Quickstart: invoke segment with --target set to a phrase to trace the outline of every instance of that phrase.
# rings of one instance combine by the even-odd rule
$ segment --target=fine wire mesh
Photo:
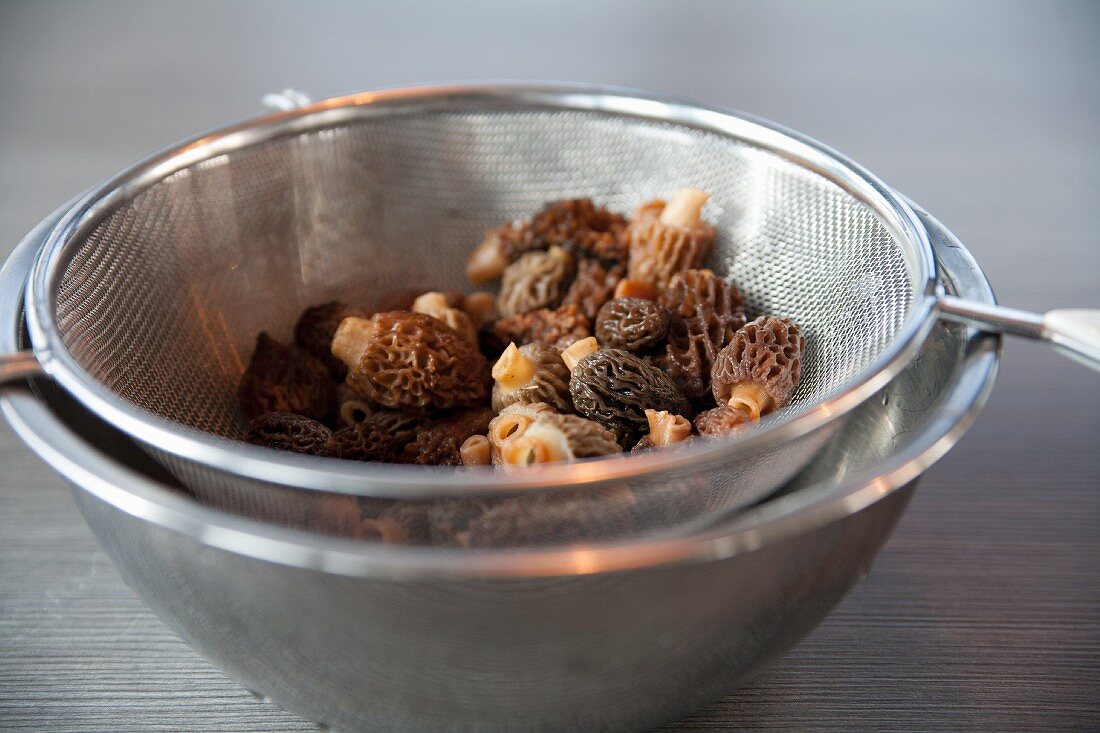
[[[275,139],[201,162],[152,185],[108,215],[83,240],[70,242],[72,253],[56,296],[58,331],[78,364],[97,380],[137,406],[188,427],[228,438],[241,438],[244,422],[236,403],[236,387],[261,329],[287,341],[296,316],[307,306],[335,298],[369,304],[389,292],[412,287],[465,289],[463,262],[488,227],[536,211],[547,201],[584,195],[625,214],[641,202],[692,185],[712,194],[703,214],[720,232],[711,266],[741,289],[750,312],[787,315],[804,327],[808,348],[794,405],[812,404],[861,374],[897,333],[915,299],[913,280],[905,251],[866,205],[830,181],[772,153],[722,135],[670,124],[599,113],[561,110],[488,110],[384,116]],[[765,482],[773,489],[813,454],[794,460],[794,450],[755,467],[761,488],[737,474],[713,476],[707,506],[726,508],[759,498]],[[223,499],[248,482],[223,474],[215,491]],[[209,469],[166,457],[178,474],[209,473]],[[278,521],[286,511],[277,505],[263,517]]]

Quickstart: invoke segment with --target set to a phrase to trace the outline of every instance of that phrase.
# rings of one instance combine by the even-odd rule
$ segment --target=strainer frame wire
[[[25,294],[25,311],[33,351],[45,372],[91,411],[138,441],[177,457],[248,478],[303,489],[383,498],[432,499],[562,490],[688,467],[699,470],[807,435],[844,415],[887,384],[913,357],[935,321],[936,266],[926,229],[904,199],[859,165],[808,137],[751,115],[634,90],[586,85],[491,84],[408,87],[336,97],[300,109],[267,115],[207,132],[149,157],[88,192],[53,228],[35,261]],[[191,165],[283,137],[342,125],[373,116],[430,111],[521,110],[594,112],[678,125],[727,136],[766,150],[833,182],[872,210],[897,243],[906,248],[915,295],[911,310],[892,340],[865,369],[821,401],[767,418],[741,436],[626,456],[611,456],[542,467],[538,471],[500,472],[488,467],[464,470],[363,463],[282,453],[186,428],[128,402],[82,369],[65,345],[57,328],[56,294],[74,248],[68,244],[79,241],[114,210],[154,184]]]

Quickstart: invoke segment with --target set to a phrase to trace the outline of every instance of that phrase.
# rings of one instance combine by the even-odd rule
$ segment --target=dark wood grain
[[[288,4],[0,4],[0,254],[58,203],[144,154],[200,129],[255,112],[260,94],[290,84],[323,96],[361,88],[442,78],[558,78],[633,85],[746,109],[809,133],[845,151],[932,211],[969,244],[1005,302],[1029,308],[1100,304],[1100,240],[1095,219],[1100,197],[1100,5],[1093,3],[794,4],[554,3],[537,8],[504,4],[386,7]],[[871,574],[815,633],[752,684],[666,731],[798,730],[815,731],[1098,730],[1100,721],[1100,379],[1038,345],[1011,342],[991,404],[963,442],[931,471]],[[314,727],[251,697],[188,650],[128,590],[82,523],[61,481],[2,426],[0,430],[0,728],[31,731],[307,731]]]

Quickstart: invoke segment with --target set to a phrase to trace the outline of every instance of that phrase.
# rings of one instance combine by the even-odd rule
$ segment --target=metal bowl
[[[526,546],[561,542],[555,522],[539,522],[529,502],[564,502],[573,515],[630,515],[621,522],[574,522],[571,528],[590,541],[650,531],[689,531],[762,499],[795,475],[830,438],[849,411],[884,385],[912,356],[933,324],[935,269],[925,229],[901,197],[857,165],[819,143],[760,119],[639,92],[577,86],[497,85],[408,88],[351,95],[222,128],[173,146],[92,189],[41,233],[42,245],[26,284],[29,352],[0,349],[0,382],[7,351],[18,369],[33,362],[90,410],[144,445],[201,501],[239,514],[312,531],[338,532],[360,528],[356,497],[425,501],[448,508],[473,496],[522,518],[525,530],[507,541]],[[802,325],[809,344],[792,404],[727,436],[663,450],[552,464],[531,472],[403,466],[303,456],[247,444],[235,391],[259,330],[283,339],[302,308],[333,298],[372,304],[391,287],[463,288],[463,262],[486,228],[535,210],[546,201],[585,194],[621,212],[689,183],[711,193],[706,214],[719,235],[708,265],[743,291],[749,312],[785,315]]]
[[[706,531],[685,537],[557,548],[454,552],[438,549],[376,545],[265,524],[205,507],[163,481],[163,473],[131,443],[52,386],[5,388],[0,408],[32,448],[73,483],[79,508],[124,577],[160,617],[198,652],[249,688],[298,715],[348,731],[637,731],[684,714],[736,687],[807,634],[867,571],[911,496],[919,474],[947,450],[969,425],[990,390],[999,358],[1000,338],[957,324],[940,323],[907,368],[853,413],[842,429],[784,494]],[[972,300],[993,303],[987,281],[963,247],[935,221],[920,213],[932,237],[944,290]],[[0,289],[0,349],[18,346],[22,321],[12,288]],[[23,247],[0,275],[0,282],[21,282],[35,253]]]

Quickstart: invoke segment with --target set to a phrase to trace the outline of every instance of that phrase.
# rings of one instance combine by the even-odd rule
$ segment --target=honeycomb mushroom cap
[[[444,323],[430,316],[409,311],[376,313],[370,320],[349,318],[342,323],[333,341],[333,351],[350,367],[346,383],[369,402],[379,406],[417,414],[480,403],[487,399],[490,383],[489,364],[474,344],[464,339]]]
[[[251,360],[239,383],[238,400],[245,417],[251,419],[270,412],[294,413],[319,421],[325,420],[336,409],[336,385],[324,363],[299,346],[283,344],[270,337],[266,332],[258,336]]]
[[[710,378],[714,360],[720,350],[732,341],[734,334],[745,322],[742,298],[737,289],[727,281],[706,269],[687,271],[674,275],[658,300],[672,312],[664,363],[664,367],[688,398],[698,401],[710,393]]]
[[[576,305],[588,320],[594,322],[601,307],[613,297],[616,287],[625,274],[625,267],[619,264],[607,264],[601,260],[593,259],[582,259],[578,265],[577,273],[562,302],[562,306]]]
[[[609,263],[625,263],[628,253],[623,235],[628,223],[623,216],[596,205],[588,198],[578,198],[549,203],[534,217],[530,225],[528,238],[535,247],[544,249],[556,245],[571,248],[584,257],[601,259]]]
[[[393,462],[400,448],[400,440],[379,424],[365,422],[340,428],[334,432],[327,454],[332,457],[348,460],[375,462]]]
[[[500,276],[505,269],[525,254],[534,251],[543,251],[555,246],[563,247],[584,258],[598,259],[610,265],[625,264],[628,253],[624,234],[627,224],[625,217],[596,206],[590,199],[583,198],[549,202],[532,219],[518,219],[487,231],[484,239],[467,261],[467,277],[475,284],[487,282]]]
[[[321,455],[328,450],[332,437],[332,432],[324,425],[301,415],[282,412],[272,412],[254,418],[249,423],[246,435],[247,442],[279,450],[309,455]]]
[[[570,387],[575,409],[580,414],[620,433],[625,439],[645,430],[649,424],[644,411],[648,408],[681,414],[688,413],[690,405],[670,377],[658,368],[621,349],[604,349],[591,354],[578,362],[572,373]]]
[[[662,343],[667,335],[671,318],[670,312],[664,305],[648,300],[630,297],[621,297],[608,301],[600,310],[595,321],[595,335],[600,344],[606,347],[622,349],[634,352],[644,352]]]
[[[482,350],[495,355],[501,353],[511,341],[519,345],[536,342],[552,345],[563,350],[577,341],[590,336],[590,323],[578,306],[570,305],[553,310],[542,309],[498,319],[486,325],[481,332]]]
[[[528,252],[504,270],[500,293],[497,299],[497,311],[505,317],[543,308],[555,308],[560,304],[576,273],[576,261],[574,256],[558,246],[546,251]]]
[[[405,444],[401,458],[402,462],[424,465],[446,465],[455,466],[462,465],[460,449],[464,441],[472,435],[486,433],[495,414],[489,407],[479,406],[466,409],[459,409],[444,417],[433,421],[430,425],[420,430],[412,440]]]
[[[535,342],[518,347],[521,355],[533,362],[535,371],[531,379],[525,384],[515,389],[508,390],[499,382],[494,383],[492,394],[492,408],[496,413],[508,406],[517,403],[547,403],[560,412],[572,412],[572,403],[569,391],[570,372],[562,360],[560,350],[555,347]]]
[[[659,218],[664,203],[651,202],[638,213],[626,231],[629,250],[629,261],[628,278],[650,284],[659,291],[665,288],[674,274],[688,270],[702,267],[712,252],[716,236],[716,228],[700,220],[692,227],[680,227],[663,223]]]
[[[805,347],[805,341],[799,326],[787,318],[764,316],[749,323],[736,333],[731,343],[719,353],[713,367],[711,382],[714,398],[721,406],[728,402],[736,386],[746,384],[759,388],[773,400],[772,411],[788,405],[799,381],[802,357]]]
[[[325,363],[335,381],[343,381],[347,371],[346,366],[331,353],[331,343],[333,335],[344,318],[353,316],[369,318],[373,313],[370,309],[350,306],[344,302],[336,300],[307,308],[298,319],[294,331],[295,343]]]

